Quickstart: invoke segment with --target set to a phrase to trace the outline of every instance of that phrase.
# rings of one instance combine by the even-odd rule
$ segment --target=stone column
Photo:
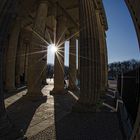
[[[11,131],[12,127],[11,121],[9,119],[7,115],[6,109],[5,108],[4,99],[3,84],[3,69],[4,71],[3,66],[3,60],[4,52],[3,52],[4,50],[2,48],[5,47],[5,38],[1,38],[4,36],[1,37],[0,35],[1,39],[0,37],[0,50],[1,48],[0,54],[0,137],[1,137],[8,134],[6,133],[10,131]]]
[[[46,56],[43,60],[44,62],[43,63],[44,67],[42,77],[42,83],[43,85],[47,85],[48,84],[46,80],[47,78],[47,53],[46,51]]]
[[[17,20],[10,36],[9,43],[9,45],[7,54],[6,73],[5,88],[8,92],[15,90],[15,67],[16,59],[17,49],[19,36],[20,30],[20,22],[18,18]]]
[[[100,11],[96,11],[97,21],[99,36],[100,49],[100,53],[101,69],[101,93],[103,94],[101,94],[102,96],[105,92],[107,88],[107,82],[106,84],[107,80],[107,59],[106,61],[107,57],[106,42],[105,31],[104,26],[101,22]]]
[[[28,77],[28,59],[30,58],[28,58],[30,54],[29,53],[30,41],[32,37],[32,32],[27,29],[25,29],[24,40],[25,46],[24,44],[25,49],[24,56],[25,54],[24,65],[24,69],[23,73],[26,74],[23,76],[25,76],[24,78],[25,82],[24,80],[25,84],[26,85],[27,85]]]
[[[74,37],[70,39],[70,45],[69,60],[69,89],[72,90],[76,90],[77,89],[76,84],[76,71],[77,73],[76,68],[76,37]],[[70,32],[73,34],[75,33],[75,30]]]
[[[43,47],[44,43],[41,38],[42,36],[44,39],[45,34],[46,18],[47,18],[48,8],[48,4],[49,4],[47,0],[41,0],[38,8],[36,17],[33,29],[32,35],[32,39],[31,43],[29,47],[29,53],[32,55],[29,55],[28,64],[28,82],[27,80],[28,91],[27,96],[32,97],[38,98],[40,95],[40,97],[42,96],[41,89],[42,78],[43,70],[45,66],[43,64],[43,60],[46,55],[46,52]]]
[[[42,83],[43,85],[47,85],[48,84],[46,80],[47,78],[47,61],[48,49],[47,51],[48,47],[47,49],[48,43],[45,49],[46,49],[46,54],[45,55],[47,56],[44,56],[43,61],[43,65],[45,66],[43,71],[42,78]],[[47,28],[45,30],[45,39],[50,41],[50,37],[51,39],[49,32]]]
[[[105,88],[107,91],[108,87],[108,53],[107,48],[106,37],[106,33],[102,34],[104,35],[104,45],[105,59]]]
[[[64,32],[66,28],[66,20],[64,16],[63,15],[58,17],[57,18],[56,33],[56,43],[57,41],[56,45],[58,45],[55,47],[58,47],[58,51],[55,54],[54,72],[54,87],[50,94],[62,94],[66,92],[64,89],[64,41],[65,37],[64,34],[65,36]],[[63,44],[60,43],[63,42]]]
[[[21,57],[20,70],[20,75],[21,75],[23,79],[22,78],[23,82],[22,80],[23,83],[22,84],[28,83],[27,82],[27,74],[28,60],[28,56],[29,44],[29,40],[28,39],[24,39],[24,44],[23,45]]]
[[[25,63],[26,59],[26,57],[27,43],[22,37],[20,40],[21,41],[17,51],[17,55],[16,66],[16,84],[17,86],[21,86],[21,84],[25,84],[22,82],[25,82],[25,70],[26,64],[25,66],[26,61]],[[21,81],[21,77],[22,77],[24,81]]]
[[[103,71],[104,77],[103,75],[104,83],[104,89],[103,94],[105,90],[106,92],[108,88],[108,64],[107,51],[106,41],[105,32],[103,32],[104,39],[103,42],[103,47],[104,45],[103,50],[104,54],[103,52],[103,59],[102,57],[103,61]]]
[[[4,42],[7,40],[8,36],[9,31],[10,33],[11,23],[15,22],[14,21],[14,18],[10,18],[15,14],[16,9],[15,11],[16,6],[12,6],[15,1],[0,1],[5,4],[3,5],[2,3],[0,6],[1,7],[0,12],[0,14],[2,10],[3,14],[1,14],[0,21],[0,138],[1,140],[16,139],[21,138],[21,134],[19,137],[18,129],[17,131],[15,125],[13,125],[10,119],[7,114],[4,103],[4,99],[3,84],[3,72],[4,68],[3,66],[4,52],[4,48],[6,44]],[[3,8],[6,9],[4,11],[3,13]],[[11,69],[13,67],[10,67],[10,71]],[[15,36],[16,38],[16,33]],[[11,12],[12,10],[12,14]],[[11,7],[13,8],[10,8]]]
[[[79,99],[77,103],[74,107],[73,109],[77,111],[82,111],[80,112],[89,111],[96,111],[96,104],[97,104],[99,100],[100,90],[100,83],[101,85],[100,78],[100,54],[99,41],[99,37],[97,27],[97,23],[95,10],[95,6],[92,0],[79,0],[80,18],[80,56],[81,54],[80,63],[80,95]]]
[[[136,120],[134,126],[134,127],[130,140],[139,140],[140,138],[140,103],[139,103],[137,115]]]
[[[17,87],[19,87],[21,83],[20,80],[20,73],[21,75],[20,70],[20,66],[21,60],[22,50],[23,40],[20,36],[19,43],[19,47],[17,49],[16,64],[16,75],[15,82]]]
[[[78,83],[79,85],[80,77],[80,42],[78,38],[78,71],[77,75]]]
[[[5,90],[5,85],[6,81],[5,83],[6,79],[6,67],[7,59],[7,55],[9,43],[9,39],[7,37],[6,41],[4,41],[3,47],[4,45],[3,49],[4,47],[3,51],[4,55],[3,56],[3,81],[4,87],[3,87]]]
[[[28,39],[26,42],[26,44],[25,48],[26,46],[25,51],[25,58],[24,69],[25,77],[24,81],[25,79],[25,84],[27,84],[27,79],[28,81],[27,77],[28,79],[28,60],[29,52],[29,48],[30,44]]]

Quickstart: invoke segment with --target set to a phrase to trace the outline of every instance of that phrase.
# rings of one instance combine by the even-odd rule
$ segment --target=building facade
[[[41,92],[42,80],[43,82],[45,76],[44,71],[46,70],[47,52],[47,46],[54,43],[58,50],[55,54],[54,79],[54,88],[50,94],[61,94],[66,92],[64,88],[64,42],[69,39],[70,42],[70,51],[69,84],[70,82],[69,89],[74,90],[76,86],[76,58],[71,55],[72,54],[76,56],[76,39],[79,39],[79,59],[80,63],[79,67],[80,75],[80,95],[79,99],[73,108],[75,111],[86,112],[91,112],[96,111],[96,106],[100,98],[105,92],[107,88],[107,55],[106,36],[105,32],[108,28],[105,11],[103,5],[102,0],[72,0],[68,1],[62,0],[33,0],[15,1],[17,0],[7,1],[3,0],[0,4],[0,76],[0,125],[0,135],[4,135],[8,132],[10,133],[13,127],[10,122],[7,116],[4,104],[4,90],[9,93],[16,90],[23,83],[27,83],[27,87],[28,91],[25,98],[33,100],[44,98]],[[140,42],[139,13],[139,9],[136,5],[140,5],[135,0],[135,6],[131,1],[126,1],[132,15],[135,25],[139,40]],[[138,112],[138,122],[133,133],[132,140],[139,140],[140,127],[139,118],[140,112]]]

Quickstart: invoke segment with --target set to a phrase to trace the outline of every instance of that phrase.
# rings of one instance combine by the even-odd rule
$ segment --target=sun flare
[[[57,46],[54,45],[56,44],[50,44],[49,47],[51,48],[51,52],[54,53],[56,53],[58,50]]]

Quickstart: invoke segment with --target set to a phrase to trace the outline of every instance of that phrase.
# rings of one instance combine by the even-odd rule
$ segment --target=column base
[[[67,94],[67,90],[63,89],[64,90],[60,90],[52,89],[54,90],[50,91],[50,95],[53,95],[51,96],[56,95],[62,95]]]
[[[95,105],[84,104],[79,102],[77,102],[72,108],[72,112],[86,113],[87,112],[98,112],[97,106]]]

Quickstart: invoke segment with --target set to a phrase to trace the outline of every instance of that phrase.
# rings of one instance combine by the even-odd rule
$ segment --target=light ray
[[[64,55],[63,55],[59,52],[56,53],[58,54],[62,57],[64,58]]]
[[[59,47],[65,43],[65,42],[69,40],[75,36],[79,34],[79,31],[78,31],[72,35],[64,41],[62,42],[58,45],[57,46]]]
[[[44,38],[31,28],[28,28],[29,31],[31,31],[38,37],[48,45],[51,44],[44,39]]]
[[[14,57],[9,58],[7,61],[9,62],[15,60],[15,58],[20,57],[22,57],[32,55],[46,52],[46,50],[42,51],[37,51],[32,53],[22,54],[18,55]]]
[[[65,28],[65,29],[62,33],[59,39],[58,38],[58,43],[57,41],[56,46],[60,47],[57,45],[59,44],[61,40],[64,35],[64,34],[67,30],[67,28]],[[60,46],[61,46],[61,45],[60,44]]]
[[[47,55],[44,55],[44,56],[37,60],[36,63],[32,64],[33,65],[28,66],[28,68],[32,67],[39,63],[41,60],[42,62],[42,59],[47,57]]]
[[[49,31],[46,29],[47,34],[49,38],[50,44],[53,44],[53,42],[50,35]]]
[[[39,44],[40,43],[32,42],[33,45],[39,46],[43,48],[46,48],[47,50],[47,46]]]

